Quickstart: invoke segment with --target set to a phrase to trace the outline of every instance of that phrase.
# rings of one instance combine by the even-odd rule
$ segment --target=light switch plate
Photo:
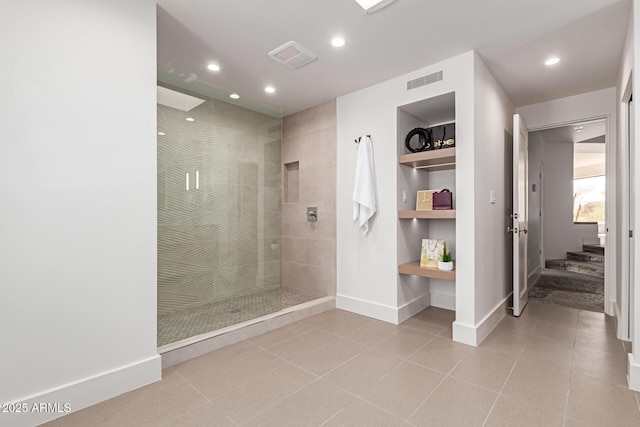
[[[496,192],[495,190],[490,190],[490,200],[489,200],[491,204],[496,204],[497,197]]]

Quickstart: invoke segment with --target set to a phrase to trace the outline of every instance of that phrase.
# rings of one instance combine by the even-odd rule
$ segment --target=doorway
[[[530,298],[580,309],[601,312],[605,312],[605,282],[606,190],[606,164],[607,118],[597,118],[531,131],[529,135],[529,162],[531,166],[529,176],[529,228],[528,257]]]

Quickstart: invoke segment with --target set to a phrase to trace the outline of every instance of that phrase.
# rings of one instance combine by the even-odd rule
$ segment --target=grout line
[[[486,416],[484,421],[482,425],[484,427],[488,421],[489,418],[496,405],[499,398],[503,395],[502,393],[516,366],[518,362],[517,357],[516,360],[513,365],[502,386],[498,392],[496,397],[489,411]],[[525,349],[521,349],[521,354],[522,352]]]

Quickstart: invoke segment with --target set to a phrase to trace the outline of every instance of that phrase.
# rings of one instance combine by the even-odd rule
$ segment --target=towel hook
[[[357,145],[361,140],[362,137],[359,137],[354,140]],[[365,135],[370,138],[372,136],[370,135]]]

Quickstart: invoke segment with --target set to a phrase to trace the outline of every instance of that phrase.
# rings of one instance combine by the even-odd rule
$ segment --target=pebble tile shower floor
[[[531,301],[519,319],[507,315],[477,349],[451,341],[451,325],[455,313],[431,307],[398,326],[339,310],[330,311],[213,352],[165,370],[161,381],[51,422],[49,426],[356,426],[640,426],[639,394],[626,387],[626,354],[629,348],[616,338],[612,318],[603,314]]]
[[[316,299],[319,297],[288,288],[281,288],[264,292],[240,297],[224,301],[200,306],[193,308],[164,315],[158,317],[158,347],[201,334],[217,330],[284,309]]]

